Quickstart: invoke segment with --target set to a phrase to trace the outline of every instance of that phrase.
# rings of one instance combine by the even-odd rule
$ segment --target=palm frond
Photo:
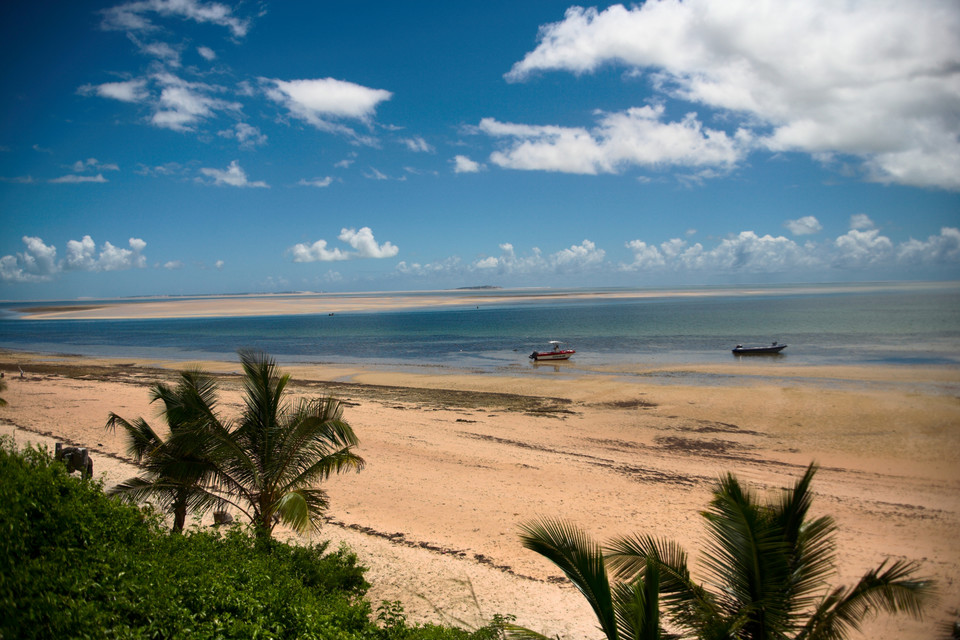
[[[114,413],[110,412],[105,428],[114,432],[118,426],[127,434],[127,453],[138,462],[148,456],[149,452],[159,447],[163,440],[143,418],[138,418],[132,423]]]
[[[542,555],[556,565],[585,597],[593,609],[603,631],[609,640],[614,640],[618,637],[615,610],[602,548],[580,529],[561,520],[544,518],[521,525],[520,539],[524,547]]]
[[[775,519],[772,510],[759,502],[751,492],[743,488],[731,473],[718,483],[709,509],[703,514],[707,521],[709,541],[703,556],[703,563],[717,586],[723,586],[718,595],[718,603],[730,620],[747,613],[749,619],[745,624],[747,634],[760,633],[775,634],[785,632],[792,622],[787,594],[790,577],[789,548]]]
[[[660,622],[659,600],[660,590],[660,571],[656,560],[651,557],[647,559],[643,577],[629,582],[619,582],[613,588],[614,603],[619,635],[622,639],[641,640],[660,640],[662,633]]]
[[[501,626],[505,638],[512,640],[557,640],[545,635],[524,627],[509,623],[505,623]]]
[[[885,560],[879,567],[864,574],[855,586],[849,589],[837,588],[823,600],[798,637],[807,640],[826,640],[843,638],[852,630],[859,630],[861,622],[869,616],[880,612],[903,613],[918,619],[922,617],[923,609],[937,596],[933,581],[913,578],[919,566],[915,563],[899,560],[888,566]]]

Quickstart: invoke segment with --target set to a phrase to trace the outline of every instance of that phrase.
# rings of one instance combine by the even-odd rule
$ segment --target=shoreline
[[[576,521],[598,540],[639,531],[678,540],[694,558],[703,544],[702,511],[715,478],[728,470],[762,491],[790,485],[813,459],[822,465],[814,482],[816,515],[832,515],[838,522],[838,575],[832,584],[847,585],[887,557],[917,560],[939,582],[941,599],[922,623],[886,615],[866,624],[861,638],[929,638],[960,597],[960,473],[954,459],[960,443],[960,400],[955,390],[938,394],[916,391],[918,385],[959,386],[960,372],[950,367],[778,367],[779,378],[753,377],[734,364],[695,366],[701,375],[735,376],[737,385],[680,384],[606,371],[558,376],[476,374],[463,371],[419,373],[345,365],[280,365],[291,376],[293,394],[340,396],[369,466],[361,473],[331,478],[325,485],[332,503],[320,538],[350,545],[370,569],[370,601],[401,600],[411,621],[442,621],[474,627],[496,613],[517,615],[517,623],[566,638],[595,638],[595,623],[581,596],[559,580],[557,570],[518,544],[517,525],[540,514]],[[105,474],[108,486],[137,472],[125,459],[123,439],[102,429],[109,411],[161,425],[146,391],[153,382],[172,379],[180,368],[199,363],[221,381],[223,412],[237,411],[240,401],[236,362],[198,363],[42,355],[2,351],[0,367],[6,374],[8,407],[0,409],[0,433],[15,433],[18,443],[59,439],[93,448],[96,475]]]

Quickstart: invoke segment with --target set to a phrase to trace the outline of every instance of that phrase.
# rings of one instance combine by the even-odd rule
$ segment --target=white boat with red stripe
[[[565,349],[561,348],[562,342],[556,341],[548,341],[552,345],[552,349],[545,351],[535,351],[530,354],[529,358],[535,361],[562,360],[568,360],[576,351],[572,349]]]

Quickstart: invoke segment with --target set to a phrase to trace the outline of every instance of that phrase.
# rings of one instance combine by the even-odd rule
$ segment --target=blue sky
[[[205,2],[198,0],[138,0],[130,2],[10,2],[0,8],[0,45],[4,61],[0,115],[0,300],[246,292],[416,290],[486,285],[525,287],[646,286],[960,278],[960,6],[953,0],[890,2],[883,0],[678,0],[585,7],[547,0],[464,2]]]

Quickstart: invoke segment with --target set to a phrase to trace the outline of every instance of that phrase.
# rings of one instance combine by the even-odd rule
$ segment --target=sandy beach
[[[518,544],[517,524],[541,514],[568,518],[602,541],[620,533],[647,532],[679,541],[696,558],[705,538],[701,515],[717,476],[730,470],[764,491],[791,484],[812,460],[822,465],[815,481],[814,515],[831,514],[838,523],[836,584],[848,584],[887,558],[916,560],[939,584],[940,600],[923,622],[884,616],[867,624],[860,638],[933,638],[960,605],[960,470],[955,459],[960,446],[960,372],[951,368],[869,367],[778,367],[775,373],[732,365],[608,371],[559,366],[556,375],[425,374],[321,365],[287,367],[298,395],[334,395],[346,403],[345,416],[358,434],[367,467],[361,473],[335,477],[326,484],[333,504],[320,538],[348,544],[370,569],[371,601],[401,600],[411,620],[478,626],[496,613],[516,615],[518,623],[562,638],[600,638],[588,607],[552,566]],[[12,434],[19,444],[64,442],[92,448],[95,470],[108,486],[137,473],[120,436],[103,430],[109,411],[161,424],[147,395],[150,383],[171,379],[186,363],[102,360],[0,352],[9,406],[0,409],[0,433]],[[222,376],[223,412],[239,411],[240,395],[235,362],[198,363]]]

